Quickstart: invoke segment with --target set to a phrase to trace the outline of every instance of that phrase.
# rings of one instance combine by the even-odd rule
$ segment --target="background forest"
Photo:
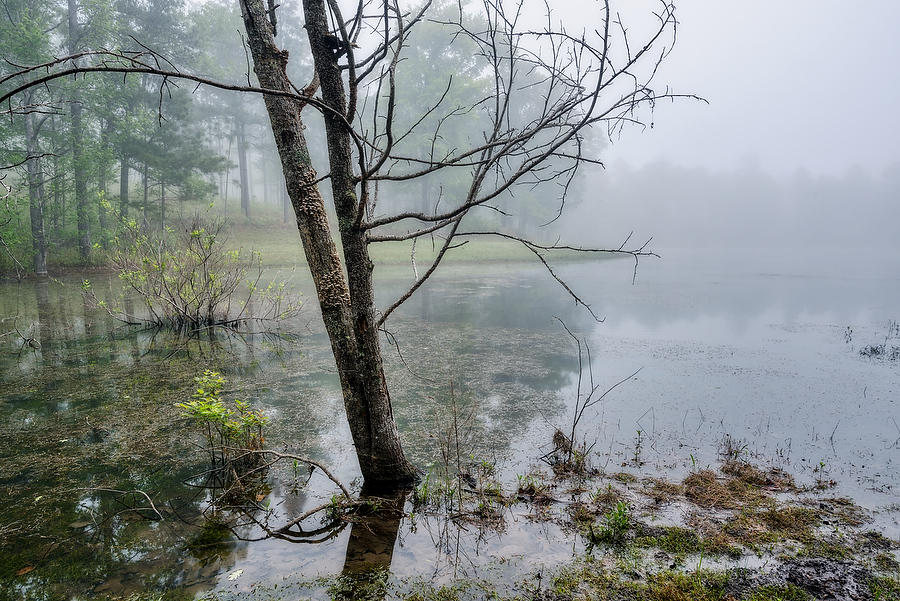
[[[232,225],[285,225],[286,236],[294,232],[293,215],[261,98],[142,74],[90,73],[52,82],[29,91],[20,108],[9,107],[0,126],[0,164],[6,196],[0,219],[0,272],[7,274],[42,273],[67,266],[104,264],[120,218],[134,220],[147,231],[161,231],[200,210],[227,217]],[[239,86],[250,81],[248,56],[236,3],[212,1],[195,6],[176,0],[107,0],[34,3],[27,0],[7,0],[0,24],[0,55],[9,60],[0,66],[0,76],[13,85],[19,66],[41,64],[59,56],[91,51],[140,52],[148,48],[178,69]],[[448,30],[435,23],[424,23],[408,41],[410,52],[398,69],[408,84],[399,93],[397,122],[403,124],[419,117],[421,98],[440,97],[452,75],[454,82],[447,104],[483,93],[490,82],[475,71],[475,60],[463,40],[450,46]],[[420,179],[413,185],[385,184],[380,203],[388,210],[430,210],[421,199],[449,194],[466,181],[464,172]],[[292,80],[309,81],[312,67],[300,16],[288,6],[280,11],[279,41],[291,54]],[[543,207],[535,193],[517,193],[515,215],[495,211],[474,217],[496,225],[500,220],[523,231],[549,220],[557,209],[552,202]],[[437,143],[453,149],[483,130],[475,117],[466,121],[472,126],[444,130]],[[424,134],[408,136],[403,145],[413,156],[432,149],[432,137]],[[325,163],[325,148],[312,147],[313,162],[320,167]],[[310,129],[322,129],[321,117],[310,119]],[[536,100],[523,95],[521,111]]]

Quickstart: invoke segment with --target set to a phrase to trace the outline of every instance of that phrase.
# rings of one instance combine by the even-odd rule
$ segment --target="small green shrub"
[[[230,406],[220,397],[226,380],[217,372],[208,370],[194,379],[197,387],[190,400],[175,405],[183,410],[183,414],[199,424],[205,434],[211,467],[207,472],[207,487],[224,489],[222,497],[237,495],[241,497],[256,497],[267,492],[263,476],[265,470],[258,469],[263,457],[255,452],[262,449],[264,441],[263,427],[268,420],[261,411],[252,409],[249,402],[236,400]]]
[[[224,224],[221,220],[205,223],[198,218],[192,223],[156,232],[151,237],[136,220],[122,218],[110,252],[110,261],[116,269],[128,292],[143,304],[143,312],[128,311],[123,301],[113,302],[97,298],[87,280],[83,284],[83,292],[88,299],[114,317],[127,323],[170,328],[178,331],[197,332],[210,327],[236,328],[251,321],[277,321],[295,314],[300,308],[300,302],[290,294],[285,281],[264,283],[262,261],[259,252],[224,249]]]
[[[190,400],[175,405],[184,410],[184,415],[205,425],[207,441],[210,449],[218,448],[228,450],[229,446],[247,450],[260,450],[264,441],[262,430],[267,420],[260,410],[251,409],[249,401],[233,400],[234,408],[229,408],[220,396],[226,380],[218,372],[207,370],[202,375],[195,378],[198,387]]]
[[[630,512],[628,504],[622,501],[618,501],[614,507],[603,516],[603,523],[600,528],[595,530],[592,523],[589,527],[589,543],[594,544],[602,543],[618,545],[624,542],[630,527]]]

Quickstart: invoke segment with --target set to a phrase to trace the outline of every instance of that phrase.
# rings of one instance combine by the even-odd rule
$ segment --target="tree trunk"
[[[161,210],[160,229],[165,231],[166,215],[166,208],[165,185],[165,181],[160,182],[161,189],[160,198]]]
[[[143,210],[143,220],[142,227],[145,231],[149,228],[148,203],[148,191],[149,187],[148,172],[148,164],[143,162],[142,173],[143,197],[142,212]]]
[[[294,215],[290,199],[283,176],[280,180],[280,193],[283,212],[283,223],[289,223]]]
[[[89,209],[87,199],[87,184],[83,154],[83,141],[82,107],[75,88],[71,100],[71,127],[73,174],[74,178],[79,252],[83,261],[89,260],[91,248]],[[68,47],[69,53],[74,55],[78,50],[78,40],[79,30],[76,0],[68,0]]]
[[[241,203],[241,211],[246,218],[250,219],[250,190],[249,175],[247,157],[247,147],[245,133],[245,126],[243,121],[239,121],[237,131],[237,143],[239,163]]]
[[[129,181],[130,169],[127,154],[122,150],[120,158],[119,207],[120,216],[124,218],[128,216],[129,192]]]
[[[108,165],[106,158],[105,150],[108,149],[110,133],[112,129],[112,123],[109,119],[105,120],[101,129],[101,149],[103,149],[104,155],[98,159],[97,170],[97,181],[99,198],[103,200],[107,200],[107,173]],[[100,241],[104,249],[108,248],[109,214],[106,208],[102,205],[98,207],[98,212],[100,227]]]
[[[263,195],[263,204],[268,208],[270,199],[269,196],[268,176],[269,168],[269,162],[264,152],[260,152],[258,158],[262,166],[261,172],[261,184]]]
[[[340,378],[346,413],[363,477],[368,487],[391,488],[416,480],[417,472],[404,455],[393,415],[383,369],[377,333],[371,284],[372,263],[368,256],[364,231],[355,226],[355,200],[349,136],[333,119],[326,119],[332,184],[349,278],[345,279],[327,218],[324,202],[318,188],[303,130],[300,104],[288,98],[266,96],[265,101],[303,246],[316,288],[325,326],[330,339]],[[271,25],[261,0],[240,0],[255,72],[262,87],[286,92],[292,89],[286,74],[287,54],[276,47]],[[337,66],[322,37],[327,28],[322,2],[304,0],[306,24],[319,76],[329,84],[322,88],[328,103],[344,111],[344,92]]]
[[[52,175],[53,181],[51,188],[53,195],[53,204],[56,218],[54,222],[54,234],[58,236],[66,228],[66,198],[62,191],[63,187],[61,181],[62,176],[59,162],[58,155],[54,154]]]
[[[226,219],[228,215],[227,211],[228,207],[229,188],[231,165],[231,155],[234,136],[229,136],[228,141],[228,149],[226,159],[225,177],[223,198],[224,202],[223,212]]]
[[[47,276],[47,260],[48,250],[44,222],[45,193],[42,161],[39,157],[40,152],[38,147],[34,113],[25,113],[25,124],[26,150],[29,159],[27,163],[27,174],[29,197],[31,229],[34,257],[33,262],[35,274],[41,276]]]
[[[332,592],[334,601],[354,601],[359,598],[359,590],[365,590],[367,600],[382,600],[387,598],[389,584],[382,576],[390,571],[393,555],[401,524],[404,518],[404,504],[409,492],[405,490],[387,496],[380,494],[373,495],[371,499],[379,504],[378,519],[351,523],[341,576]],[[368,496],[365,486],[360,495],[360,500],[365,500]]]

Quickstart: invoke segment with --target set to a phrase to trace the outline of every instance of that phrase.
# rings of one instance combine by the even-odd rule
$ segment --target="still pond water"
[[[851,497],[874,513],[877,526],[895,539],[900,533],[900,360],[860,355],[870,345],[900,346],[891,322],[900,319],[900,259],[869,254],[664,253],[663,260],[642,263],[635,285],[628,261],[571,262],[558,269],[606,321],[596,324],[583,309],[576,308],[546,273],[528,263],[447,266],[390,320],[401,353],[385,345],[395,412],[407,452],[425,470],[441,461],[439,440],[456,412],[467,415],[465,456],[494,464],[502,481],[513,488],[517,477],[540,464],[555,428],[569,422],[578,378],[577,348],[555,317],[589,342],[594,381],[611,384],[640,369],[584,418],[579,430],[594,446],[592,464],[606,471],[679,480],[694,467],[713,465],[726,435],[754,461],[788,469],[801,483],[826,478],[837,482],[835,494]],[[298,452],[327,463],[344,482],[356,482],[358,471],[327,341],[312,306],[282,327],[284,335],[216,336],[214,340],[179,341],[152,331],[125,328],[85,304],[80,293],[81,278],[0,284],[0,315],[5,333],[15,325],[26,336],[35,336],[41,348],[23,348],[17,335],[0,339],[0,599],[86,599],[151,591],[180,599],[293,586],[305,596],[329,596],[325,585],[316,580],[360,565],[388,566],[393,577],[445,582],[458,576],[502,579],[556,565],[583,547],[578,535],[510,512],[504,527],[488,531],[425,515],[361,527],[355,525],[304,542],[238,539],[223,534],[197,518],[207,508],[209,493],[195,486],[205,458],[196,445],[201,441],[172,405],[191,396],[194,376],[206,368],[221,371],[228,378],[227,397],[250,399],[270,417],[267,447]],[[277,522],[327,500],[334,491],[316,476],[292,478],[289,466],[273,476],[272,492],[261,503],[273,511]],[[378,282],[381,305],[391,301],[411,276],[394,269]],[[117,291],[116,278],[89,275],[100,297]],[[311,300],[311,282],[296,276],[296,285]],[[248,526],[240,538],[257,539],[259,532]]]

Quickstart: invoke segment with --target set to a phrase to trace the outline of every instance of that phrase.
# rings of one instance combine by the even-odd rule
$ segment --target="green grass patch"
[[[790,584],[785,586],[766,586],[752,592],[746,601],[808,601],[813,598],[802,589]]]
[[[278,224],[258,225],[245,223],[231,225],[226,247],[230,249],[240,248],[258,250],[262,255],[263,263],[268,266],[306,265],[305,258],[297,229],[293,224]],[[538,261],[533,253],[516,241],[485,237],[468,241],[463,245],[448,251],[444,258],[447,263],[474,263],[526,261]],[[410,265],[412,251],[412,241],[373,243],[369,248],[373,261],[378,265]],[[441,241],[436,239],[434,244],[428,239],[422,239],[416,244],[415,259],[421,273],[436,257],[441,247]],[[608,259],[610,255],[559,250],[551,252],[549,256],[555,261],[591,260]]]
[[[658,548],[673,554],[691,554],[700,553],[703,549],[703,545],[702,541],[695,531],[684,528],[676,527],[666,527],[659,533],[655,535],[638,537],[635,542],[638,546],[648,548]]]
[[[893,577],[875,577],[869,583],[869,588],[874,601],[900,601],[900,579]]]

